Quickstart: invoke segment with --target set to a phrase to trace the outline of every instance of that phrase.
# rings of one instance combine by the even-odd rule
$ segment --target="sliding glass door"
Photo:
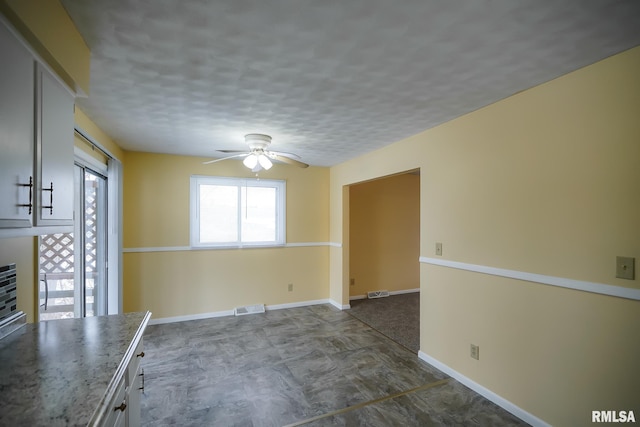
[[[107,247],[107,179],[102,175],[82,165],[75,165],[75,193],[74,232],[40,236],[39,253],[40,306],[39,311],[39,320],[45,320],[102,315],[107,313],[107,267],[106,263]]]
[[[76,253],[81,255],[82,268],[77,276],[84,291],[83,299],[84,303],[83,316],[93,316],[106,314],[106,234],[106,178],[88,169],[77,167],[78,178],[76,182],[82,182],[84,188],[80,188],[82,195],[76,203],[83,221],[76,221],[76,234],[82,237],[82,242],[77,242]]]

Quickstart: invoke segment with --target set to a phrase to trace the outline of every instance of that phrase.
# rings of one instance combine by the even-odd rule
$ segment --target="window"
[[[285,245],[285,181],[275,180],[191,176],[191,211],[190,215],[191,245],[195,247],[237,247]]]

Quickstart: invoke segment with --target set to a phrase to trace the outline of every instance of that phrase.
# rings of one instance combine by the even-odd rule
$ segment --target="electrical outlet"
[[[350,286],[354,286],[355,284],[355,278],[351,278],[350,281]]]
[[[439,256],[442,256],[442,243],[437,242],[436,245],[435,254]]]
[[[471,343],[470,350],[470,354],[471,358],[478,360],[479,360],[479,346],[472,344]]]
[[[293,284],[291,283],[289,284],[288,285],[288,291],[291,292],[293,291]]]
[[[635,258],[630,257],[626,257],[616,256],[616,277],[622,279],[635,280]]]

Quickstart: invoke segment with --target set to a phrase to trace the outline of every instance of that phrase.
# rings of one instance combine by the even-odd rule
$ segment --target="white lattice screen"
[[[73,248],[74,240],[72,232],[63,234],[51,234],[41,236],[40,253],[40,274],[55,275],[61,273],[70,273],[73,279],[74,265],[74,252]]]

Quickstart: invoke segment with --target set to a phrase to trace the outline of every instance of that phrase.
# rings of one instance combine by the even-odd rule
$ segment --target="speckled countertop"
[[[113,385],[112,380],[117,372],[122,371],[122,365],[128,362],[147,324],[150,314],[141,312],[79,319],[68,319],[28,324],[0,340],[0,426],[86,426],[95,416],[94,412],[104,404],[104,397]]]

